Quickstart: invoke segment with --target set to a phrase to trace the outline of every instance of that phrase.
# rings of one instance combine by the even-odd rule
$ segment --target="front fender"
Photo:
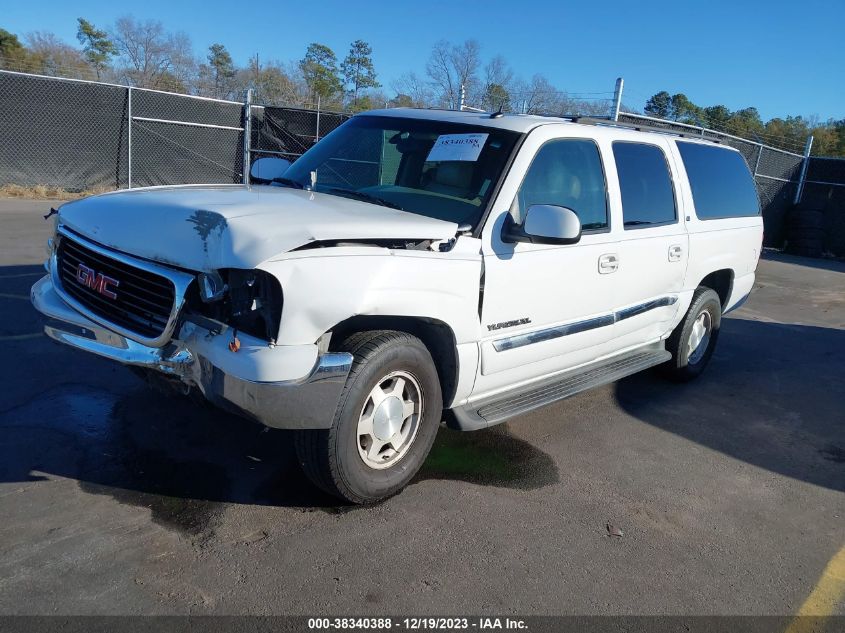
[[[385,315],[429,318],[444,322],[451,328],[458,344],[477,340],[479,331],[478,306],[481,271],[481,258],[478,251],[455,250],[447,253],[362,247],[354,248],[338,247],[292,253],[287,257],[262,264],[261,268],[276,276],[281,283],[284,299],[278,343],[282,345],[313,343],[337,323],[358,315]]]

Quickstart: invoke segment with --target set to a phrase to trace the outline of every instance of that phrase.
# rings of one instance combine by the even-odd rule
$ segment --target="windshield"
[[[285,173],[281,184],[311,188],[313,171],[316,178],[313,191],[357,199],[474,227],[480,220],[519,136],[516,132],[491,128],[420,119],[373,116],[356,116],[331,133],[298,159]]]

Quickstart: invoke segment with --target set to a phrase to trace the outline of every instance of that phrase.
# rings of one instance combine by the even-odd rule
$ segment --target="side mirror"
[[[287,160],[274,157],[263,157],[255,160],[252,164],[250,170],[251,181],[260,184],[265,184],[269,183],[275,178],[283,176],[292,163]]]
[[[510,214],[506,215],[505,223],[503,227],[502,238],[504,242],[526,242],[536,244],[542,244],[565,245],[577,243],[581,236],[581,223],[575,212],[566,207],[551,205],[532,205],[528,209],[522,226],[516,224]]]

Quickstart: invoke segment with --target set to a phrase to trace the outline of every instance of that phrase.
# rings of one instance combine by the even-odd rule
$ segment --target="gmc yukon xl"
[[[392,108],[356,115],[291,164],[274,157],[255,160],[250,185],[168,186],[114,192],[64,204],[59,211],[46,265],[48,274],[32,287],[32,303],[46,318],[45,334],[60,342],[126,364],[200,394],[217,405],[270,427],[295,430],[296,451],[307,474],[319,487],[354,503],[372,502],[400,491],[423,464],[442,421],[461,430],[480,430],[582,391],[652,367],[676,382],[690,380],[704,371],[716,345],[722,316],[742,302],[752,289],[764,231],[755,186],[743,157],[735,150],[710,141],[632,128],[608,121]]]

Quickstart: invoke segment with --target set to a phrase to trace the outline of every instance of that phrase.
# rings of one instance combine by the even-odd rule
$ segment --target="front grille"
[[[136,267],[93,250],[64,235],[59,242],[57,252],[58,275],[64,291],[94,314],[120,327],[146,338],[156,338],[164,334],[175,300],[175,288],[173,282],[162,276]],[[117,286],[108,286],[116,295],[112,298],[78,281],[78,271],[80,265],[118,281]]]

